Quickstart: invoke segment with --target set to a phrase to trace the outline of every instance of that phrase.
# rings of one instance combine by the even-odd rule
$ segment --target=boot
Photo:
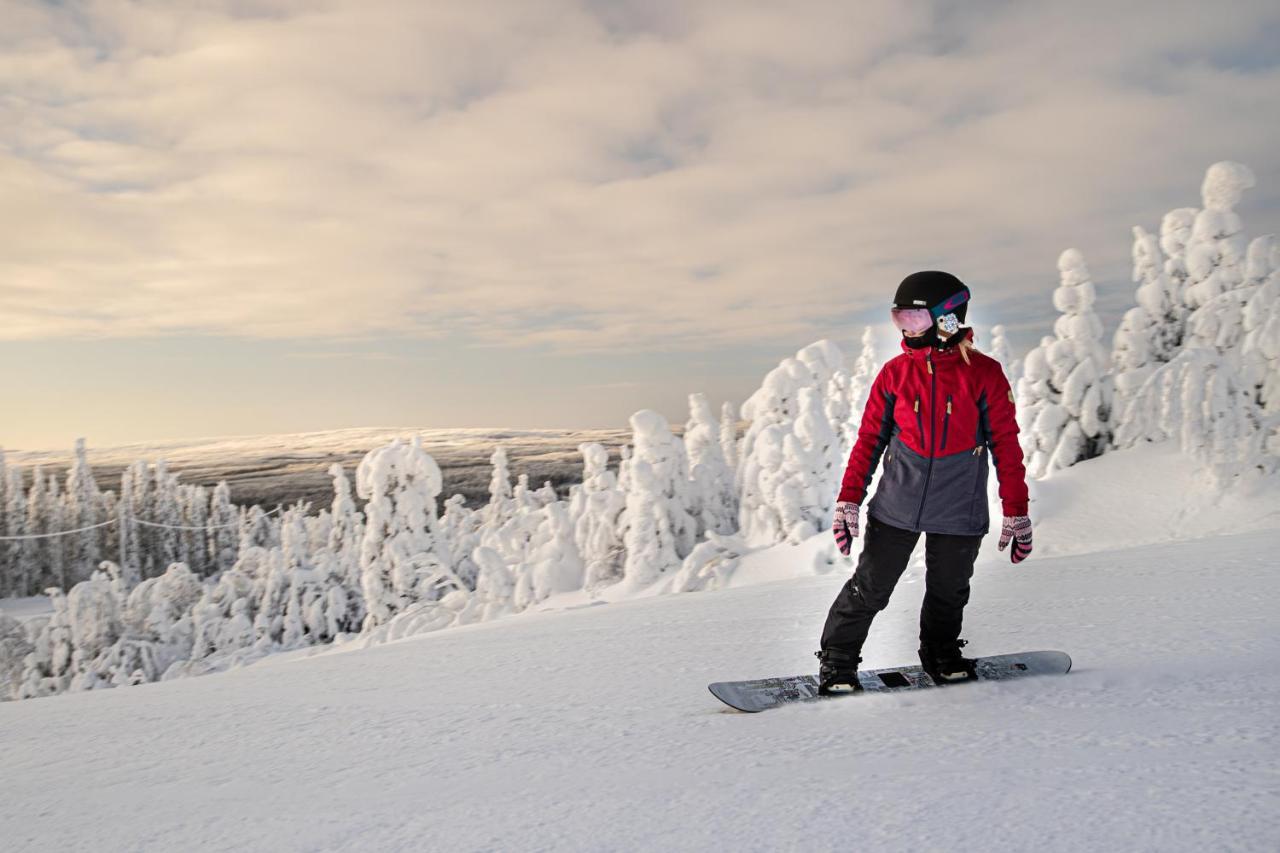
[[[968,643],[963,638],[948,642],[929,642],[922,639],[919,654],[922,667],[937,685],[976,680],[975,659],[961,656],[960,649]]]
[[[819,681],[819,694],[823,696],[863,691],[863,689],[857,677],[858,667],[862,659],[854,654],[837,649],[825,649],[815,653],[820,662]]]

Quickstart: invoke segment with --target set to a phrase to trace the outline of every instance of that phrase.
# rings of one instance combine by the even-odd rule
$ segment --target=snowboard
[[[714,683],[709,685],[710,692],[727,705],[743,712],[755,713],[785,704],[839,698],[858,693],[848,693],[821,697],[818,693],[818,679],[816,674]],[[1001,681],[1036,675],[1065,674],[1071,669],[1072,659],[1062,651],[1032,651],[1028,652],[974,658],[978,681]],[[918,664],[862,671],[857,674],[865,693],[883,693],[939,687]],[[947,683],[945,687],[968,682],[962,681]]]

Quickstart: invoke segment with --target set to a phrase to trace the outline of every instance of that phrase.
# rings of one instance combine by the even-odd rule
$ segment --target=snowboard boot
[[[941,685],[976,680],[975,659],[961,656],[960,649],[968,643],[963,638],[948,642],[933,643],[922,640],[919,653],[922,668],[937,685]]]
[[[818,695],[826,696],[846,693],[859,692],[863,690],[857,676],[858,668],[861,658],[854,654],[836,649],[826,649],[815,653],[820,662]]]

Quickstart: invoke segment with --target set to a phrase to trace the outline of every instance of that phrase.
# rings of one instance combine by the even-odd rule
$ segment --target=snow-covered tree
[[[834,425],[840,441],[840,457],[846,460],[856,441],[860,415],[864,410],[870,388],[879,367],[874,333],[871,326],[865,326],[861,338],[861,349],[851,372],[849,391],[849,417]]]
[[[177,478],[168,471],[166,459],[157,459],[152,469],[152,482],[148,497],[148,511],[144,518],[152,523],[151,534],[150,566],[144,573],[144,577],[153,577],[168,570],[173,563],[181,561],[179,528],[183,522],[179,503]]]
[[[71,578],[67,561],[67,537],[63,535],[49,536],[45,541],[46,549],[46,583],[55,584],[65,592],[71,588]],[[57,477],[51,473],[48,478],[47,487],[48,513],[47,518],[48,532],[58,533],[69,529],[66,517],[66,503],[61,491]]]
[[[1280,246],[1271,235],[1255,239],[1250,246],[1247,279],[1249,283],[1257,285],[1245,306],[1242,317],[1244,336],[1241,342],[1241,371],[1244,384],[1253,389],[1256,404],[1266,413],[1280,412]]]
[[[26,658],[35,650],[22,624],[5,613],[0,612],[0,702],[18,698],[21,690]]]
[[[665,418],[653,410],[641,410],[631,415],[634,451],[628,466],[628,486],[621,524],[625,549],[624,578],[633,587],[646,586],[677,567],[694,545],[695,522],[689,512],[688,469],[683,443],[672,434]]]
[[[495,448],[490,458],[492,469],[489,491],[490,499],[485,511],[485,523],[493,528],[499,528],[510,519],[515,510],[509,465],[505,448],[500,445]]]
[[[992,342],[989,355],[1000,363],[1012,387],[1016,387],[1017,381],[1020,376],[1020,363],[1013,358],[1011,349],[1007,339],[1005,327],[1001,324],[997,324],[991,327]]]
[[[567,501],[556,501],[542,508],[543,520],[536,531],[532,542],[530,558],[530,570],[532,597],[531,603],[539,602],[552,595],[582,588],[584,581],[584,564],[574,537],[574,528],[569,516]]]
[[[1136,305],[1125,313],[1114,336],[1111,362],[1115,392],[1116,421],[1122,424],[1127,403],[1155,368],[1173,357],[1180,342],[1186,313],[1167,274],[1157,239],[1139,226],[1134,226],[1133,263],[1133,281],[1140,283],[1135,293]]]
[[[446,562],[454,567],[454,572],[468,588],[474,589],[479,568],[472,558],[472,551],[481,544],[484,519],[483,512],[466,507],[464,494],[456,493],[445,501],[439,524],[442,546],[448,555]]]
[[[1255,178],[1247,166],[1229,161],[1222,161],[1209,166],[1202,187],[1203,209],[1196,215],[1185,254],[1188,277],[1184,294],[1185,304],[1194,309],[1201,308],[1223,293],[1237,288],[1243,282],[1246,245],[1241,219],[1233,210],[1245,190],[1255,185]]]
[[[1246,243],[1240,218],[1233,210],[1244,191],[1255,183],[1251,171],[1241,164],[1225,161],[1209,166],[1202,188],[1203,209],[1194,214],[1185,243],[1185,289],[1182,302],[1193,310],[1186,317],[1181,351],[1149,374],[1131,398],[1115,437],[1120,446],[1175,437],[1183,451],[1199,459],[1219,484],[1247,470],[1274,470],[1280,453],[1280,414],[1273,418],[1266,408],[1265,389],[1278,383],[1269,373],[1265,330],[1273,315],[1277,284],[1272,284],[1277,259],[1270,237]],[[1178,239],[1182,241],[1188,209],[1181,209],[1176,215]]]
[[[491,548],[480,546],[469,556],[478,567],[476,587],[470,603],[462,618],[464,622],[489,620],[514,612],[514,580],[505,561],[499,553]]]
[[[620,532],[620,517],[626,503],[626,496],[618,485],[616,476],[608,468],[608,450],[597,442],[587,442],[577,446],[583,457],[583,482],[572,497],[577,505],[573,507],[572,514],[575,518],[575,538],[585,565],[584,586],[590,592],[621,580],[623,576],[625,553]]]
[[[215,573],[228,570],[236,562],[240,537],[239,524],[240,515],[231,501],[229,484],[223,479],[214,488],[208,522],[212,564]]]
[[[738,535],[720,535],[709,531],[706,539],[698,543],[693,550],[684,560],[679,570],[671,579],[670,592],[687,592],[717,589],[723,587],[736,569],[742,556],[750,550]]]
[[[689,394],[690,416],[685,428],[683,439],[690,472],[691,511],[697,523],[695,538],[701,538],[707,529],[725,535],[736,529],[737,513],[737,501],[731,471],[723,455],[719,425],[709,401],[703,393]]]
[[[26,546],[28,540],[20,539],[27,534],[27,500],[24,492],[22,471],[15,466],[7,470],[8,487],[5,496],[5,524],[3,530],[4,535],[12,538],[0,543],[0,552],[4,553],[9,579],[7,594],[18,596],[28,595],[32,590],[31,564],[28,558],[29,550]]]
[[[737,482],[738,448],[737,412],[735,407],[731,402],[727,401],[722,404],[720,423],[720,442],[722,454],[732,478],[732,482]]]
[[[51,508],[47,492],[48,481],[43,472],[43,465],[33,465],[31,486],[26,495],[25,512],[26,535],[34,537],[47,533]],[[23,567],[21,574],[28,578],[26,595],[32,594],[48,582],[49,550],[49,538],[30,538],[22,540],[23,550],[21,559]]]
[[[388,445],[369,452],[360,462],[356,474],[358,496],[366,500],[366,524],[360,557],[363,589],[367,611],[366,629],[384,623],[409,604],[421,598],[430,598],[440,574],[452,572],[436,554],[436,499],[442,488],[441,472],[433,458],[422,449],[420,437],[415,435],[407,446],[398,437]]]
[[[1109,357],[1100,342],[1103,327],[1093,308],[1096,296],[1092,281],[1080,251],[1068,248],[1059,258],[1060,284],[1053,294],[1054,305],[1061,313],[1054,325],[1055,336],[1042,339],[1041,344],[1027,355],[1018,384],[1018,416],[1022,446],[1027,455],[1028,473],[1035,478],[1101,454],[1110,442],[1109,416],[1112,404],[1112,385],[1106,369]]]
[[[68,580],[73,584],[89,578],[96,569],[102,558],[102,528],[94,527],[103,520],[99,490],[87,459],[84,437],[75,440],[74,462],[67,474],[65,519],[69,529],[91,528],[67,537],[67,549],[66,553]]]
[[[777,541],[789,535],[800,535],[806,523],[822,527],[830,522],[829,514],[837,488],[836,469],[842,467],[847,449],[842,446],[841,432],[848,428],[846,423],[831,423],[830,411],[843,411],[848,401],[829,410],[825,395],[832,392],[853,393],[853,380],[834,379],[843,371],[844,357],[835,343],[825,340],[809,345],[771,370],[762,384],[743,405],[742,414],[750,423],[743,439],[737,475],[740,500],[739,525],[743,538],[754,546]],[[796,432],[802,415],[807,420]]]

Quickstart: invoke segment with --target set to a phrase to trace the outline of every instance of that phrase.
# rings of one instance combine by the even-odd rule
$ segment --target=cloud
[[[0,258],[0,339],[223,333],[269,338],[462,334],[491,346],[536,345],[559,351],[677,349],[805,338],[882,304],[905,272],[943,266],[967,279],[989,321],[1018,321],[1028,293],[1042,293],[1046,316],[1060,250],[1079,246],[1098,279],[1116,278],[1114,305],[1128,297],[1129,226],[1155,227],[1166,208],[1196,203],[1203,169],[1219,158],[1248,162],[1260,179],[1248,202],[1273,216],[1280,198],[1273,115],[1280,91],[1274,44],[1280,13],[1273,4],[1235,4],[1231,16],[1194,4],[1012,4],[564,2],[390,2],[140,4],[109,0],[72,7],[0,0],[0,224],[6,239]]]

